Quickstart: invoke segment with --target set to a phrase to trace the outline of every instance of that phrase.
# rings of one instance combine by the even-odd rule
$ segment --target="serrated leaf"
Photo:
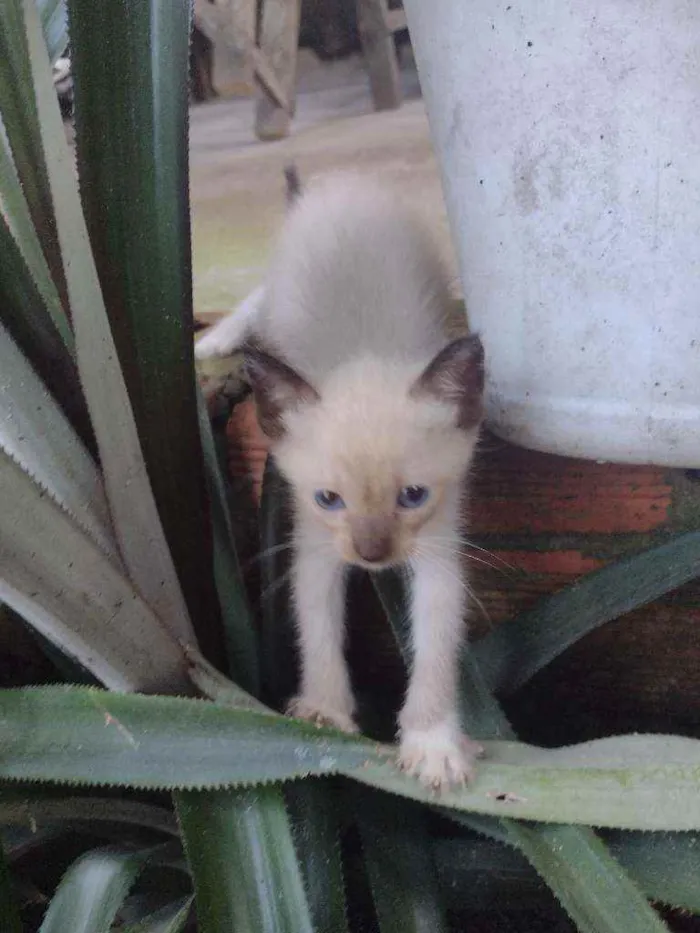
[[[270,705],[280,709],[296,689],[297,678],[296,661],[296,640],[292,616],[290,575],[291,557],[290,501],[288,485],[277,469],[272,457],[268,457],[264,470],[260,513],[260,563],[262,591],[261,602],[261,615],[260,650],[263,699]]]
[[[193,897],[180,899],[164,907],[138,922],[122,925],[119,929],[120,933],[181,933],[190,915]]]
[[[244,588],[223,476],[219,464],[211,426],[203,397],[198,392],[198,411],[206,478],[211,510],[214,550],[214,574],[221,609],[229,673],[234,681],[250,693],[258,695],[260,687],[258,645],[257,633]]]
[[[0,211],[26,265],[26,271],[30,276],[49,316],[70,354],[74,353],[73,335],[43,252],[13,160],[4,128],[0,119]],[[4,315],[9,315],[9,311],[5,308]],[[21,313],[22,309],[18,308],[15,313]]]
[[[276,786],[255,789],[198,793],[179,792],[176,796],[178,815],[183,832],[186,852],[195,882],[197,916],[202,933],[220,933],[226,929],[240,933],[314,933],[281,792]]]
[[[503,819],[500,826],[519,847],[540,873],[554,894],[570,914],[575,908],[577,917],[594,916],[602,918],[598,933],[615,933],[616,927],[603,921],[607,911],[617,911],[615,924],[628,922],[628,929],[636,929],[635,924],[640,923],[640,930],[666,930],[665,926],[637,888],[591,830],[580,826],[564,826],[558,840],[553,839],[547,826],[534,826],[527,831],[512,819]],[[460,662],[462,719],[481,737],[497,736],[511,738],[514,734],[509,722],[486,685],[472,651],[463,650]],[[578,859],[611,863],[612,869],[607,881],[590,872],[586,884],[573,890],[566,871],[574,872]],[[580,819],[577,805],[583,803],[581,794],[590,772],[576,791],[572,786],[566,794],[570,808],[559,823],[630,826],[626,823],[608,824],[597,816]],[[398,597],[395,585],[391,599],[386,600],[390,620],[400,646],[407,651],[405,631],[401,624],[403,608],[407,602],[405,588],[403,598]],[[530,801],[524,780],[490,793],[498,800],[519,806]],[[603,740],[573,748],[552,750],[555,755],[573,755],[573,761],[583,760],[590,765],[607,741]],[[633,755],[645,753],[634,735],[616,740],[615,751]],[[662,797],[653,794],[646,802],[647,807],[653,808]],[[617,773],[617,789],[624,787],[626,778]],[[602,794],[609,794],[608,801],[616,796],[613,789],[601,789]],[[533,818],[544,822],[552,822],[541,814]],[[630,800],[623,794],[622,807]],[[505,815],[522,817],[522,812],[509,814]],[[660,763],[664,760],[662,754],[655,760]],[[508,742],[498,747],[508,747]]]
[[[363,852],[377,917],[381,933],[439,933],[448,929],[432,855],[432,847],[426,829],[423,814],[397,800],[367,793],[355,795],[355,813],[362,840]]]
[[[339,816],[343,803],[343,788],[326,780],[306,780],[287,784],[283,790],[290,821],[294,843],[314,930],[326,933],[348,933],[344,877],[340,845]]]
[[[518,847],[546,880],[558,899],[581,933],[631,933],[669,933],[668,927],[640,894],[639,889],[592,831],[570,826],[542,826],[534,828],[511,820],[508,826],[509,834]]]
[[[510,839],[505,845],[490,839],[466,838],[434,841],[434,853],[442,888],[450,906],[486,910],[496,901],[508,910],[528,908],[546,889],[543,881]],[[700,837],[691,833],[645,833],[609,831],[602,837],[612,853],[649,899],[696,913],[700,911]]]
[[[700,575],[700,531],[679,535],[672,541],[623,559],[598,571],[588,574],[568,588],[544,598],[531,609],[495,628],[472,647],[485,681],[491,689],[507,694],[515,691],[574,643],[598,627],[677,588]]]
[[[92,933],[109,930],[121,905],[148,858],[149,851],[131,852],[107,849],[95,849],[79,857],[64,875],[49,905],[38,933]]]
[[[92,459],[43,383],[29,365],[4,327],[0,323],[0,409],[4,413],[0,425],[0,448],[29,474],[74,520],[79,527],[89,534],[116,566],[121,565],[114,539],[101,477]]]
[[[83,441],[89,443],[92,438],[92,431],[81,389],[76,366],[54,322],[50,316],[4,218],[0,213],[0,254],[2,258],[2,275],[0,279],[0,319],[32,366],[70,419]]]
[[[103,551],[45,491],[9,457],[0,450],[0,598],[62,650],[73,657],[107,686],[117,690],[189,690],[184,657],[180,647],[114,563]],[[53,721],[53,715],[47,710],[47,725]]]
[[[439,798],[395,767],[393,749],[367,740],[269,713],[229,709],[211,703],[180,698],[112,694],[94,689],[49,687],[0,691],[0,726],[2,730],[1,779],[178,789],[211,788],[285,780],[304,776],[337,774],[419,801],[470,812],[560,823],[564,820],[588,825],[661,830],[700,829],[700,741],[672,736],[634,735],[605,739],[561,749],[543,749],[512,742],[490,742],[475,781],[467,788],[444,790]]]
[[[37,4],[40,14],[43,34],[46,42],[50,60],[52,64],[65,53],[68,43],[68,24],[66,4],[65,0],[37,0]]]
[[[42,147],[45,154],[48,179],[55,207],[57,231],[62,253],[72,259],[66,266],[67,284],[75,336],[78,365],[98,443],[112,519],[122,556],[132,579],[153,610],[174,635],[187,642],[194,642],[194,635],[162,529],[141,450],[132,411],[106,314],[81,208],[76,181],[51,79],[47,53],[34,0],[24,0],[24,16]],[[144,661],[158,665],[158,655]]]
[[[178,831],[175,819],[170,810],[151,804],[116,797],[76,796],[59,795],[44,788],[35,787],[20,789],[5,787],[0,795],[0,825],[30,825],[34,831],[43,826],[49,825],[89,823],[121,823],[140,827],[177,837]]]
[[[22,4],[27,0],[4,0],[0,7],[0,113],[20,181],[28,204],[34,227],[39,237],[44,255],[63,302],[65,297],[65,282],[61,257],[56,236],[56,228],[53,204],[47,176],[47,170],[40,129],[40,121],[33,91],[27,39],[23,23]],[[65,132],[59,117],[58,130],[65,140]],[[47,55],[45,41],[40,33],[44,54]],[[53,91],[50,74],[46,75]]]
[[[119,3],[96,3],[92,0],[69,0],[78,166],[83,209],[105,305],[128,393],[149,478],[167,542],[202,652],[216,662],[224,652],[219,607],[214,584],[212,535],[210,527],[195,393],[188,173],[188,71],[191,4],[188,0],[125,0]]]

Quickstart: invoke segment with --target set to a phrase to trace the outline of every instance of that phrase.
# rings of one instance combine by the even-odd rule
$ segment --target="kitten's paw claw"
[[[359,730],[353,719],[351,714],[343,711],[326,707],[308,700],[303,697],[296,697],[289,702],[286,712],[289,716],[309,721],[320,727],[325,726],[333,727],[348,733],[357,733]]]
[[[425,730],[415,729],[404,730],[401,739],[399,751],[399,765],[407,774],[417,777],[425,786],[437,791],[455,784],[465,784],[475,778],[475,760],[484,756],[483,746],[464,735],[453,725],[444,723]]]

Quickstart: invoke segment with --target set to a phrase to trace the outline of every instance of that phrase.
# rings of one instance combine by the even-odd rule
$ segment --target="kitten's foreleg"
[[[293,573],[294,581],[294,593],[301,661],[301,686],[299,695],[289,703],[288,714],[323,724],[329,724],[348,732],[358,731],[353,718],[355,705],[343,649],[345,632],[344,608],[345,604],[345,567],[330,546],[323,547],[306,539],[302,531],[298,535]]]
[[[199,360],[226,356],[242,346],[251,333],[255,319],[264,301],[266,292],[265,287],[261,285],[256,288],[232,311],[210,328],[206,332],[195,344],[195,358]]]
[[[402,767],[428,785],[434,787],[467,780],[473,776],[475,758],[482,753],[481,746],[464,735],[460,726],[457,697],[460,653],[465,633],[464,621],[466,602],[458,547],[454,554],[448,556],[442,553],[438,561],[425,556],[413,558],[412,605],[413,662],[406,702],[399,716],[400,738],[399,760]]]

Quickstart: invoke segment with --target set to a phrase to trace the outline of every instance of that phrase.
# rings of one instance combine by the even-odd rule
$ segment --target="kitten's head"
[[[339,368],[319,391],[281,360],[251,347],[246,354],[246,370],[255,395],[261,427],[271,441],[277,463],[293,488],[297,510],[308,529],[310,524],[330,538],[345,562],[376,569],[405,561],[420,549],[422,539],[440,549],[440,530],[453,528],[465,475],[471,462],[481,420],[484,375],[483,350],[478,336],[470,335],[450,343],[424,368],[367,356]]]

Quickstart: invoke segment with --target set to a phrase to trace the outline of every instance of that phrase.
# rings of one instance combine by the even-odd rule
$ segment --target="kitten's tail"
[[[284,174],[286,186],[286,199],[288,207],[295,203],[302,192],[302,187],[297,167],[295,163],[288,163],[284,169]]]
[[[265,287],[261,284],[249,294],[236,308],[208,330],[195,344],[195,358],[199,360],[227,356],[240,349],[254,332],[254,322],[265,299]],[[289,163],[284,168],[287,208],[291,207],[302,193],[302,187],[297,167],[294,163]]]

